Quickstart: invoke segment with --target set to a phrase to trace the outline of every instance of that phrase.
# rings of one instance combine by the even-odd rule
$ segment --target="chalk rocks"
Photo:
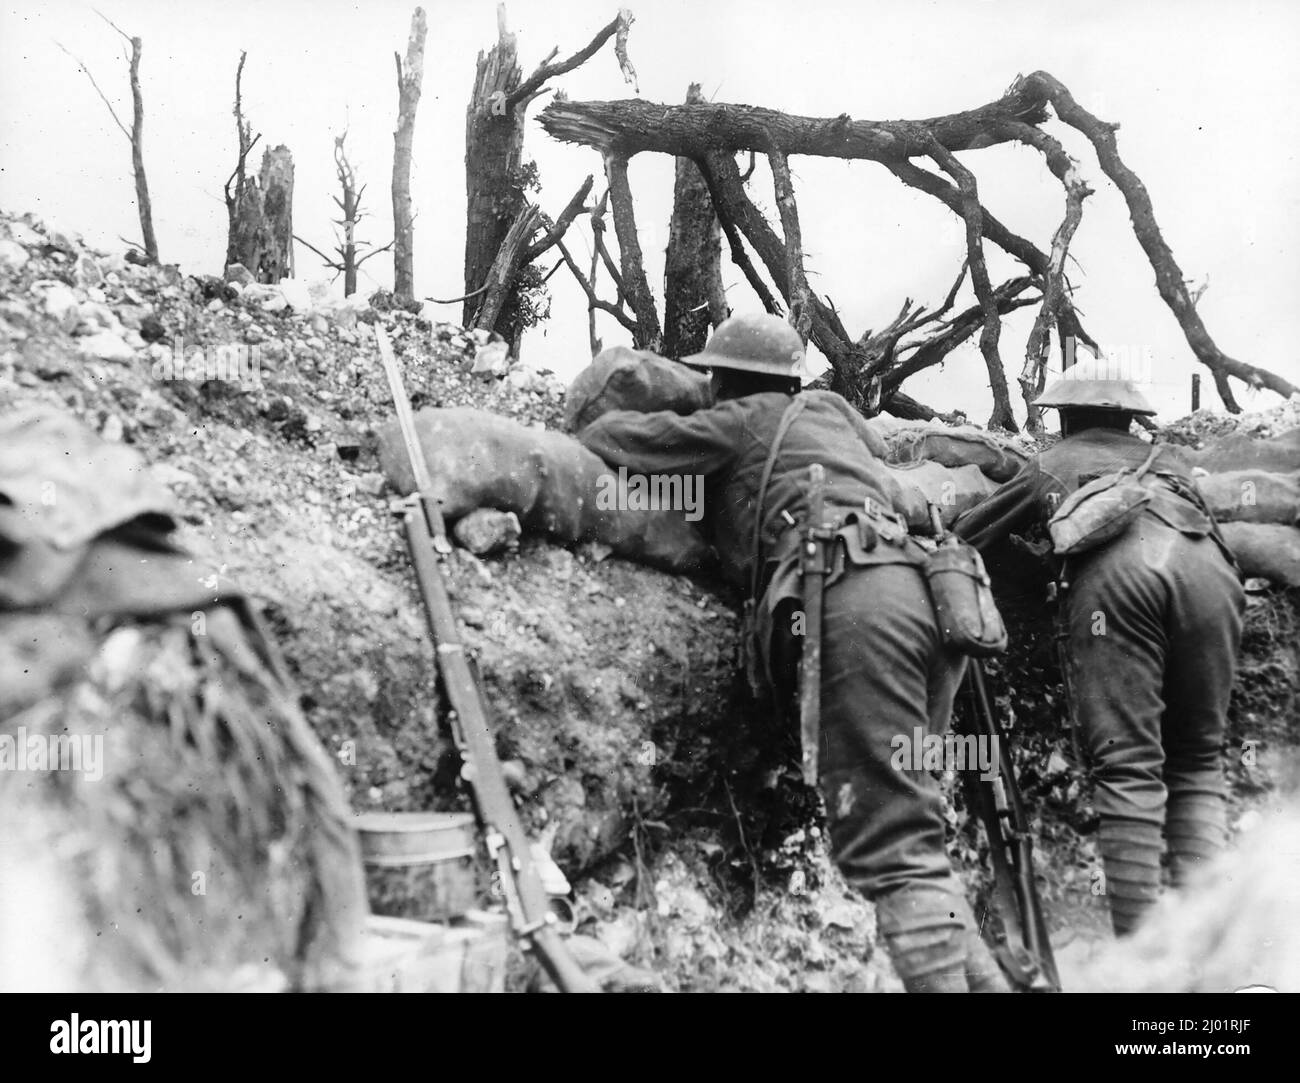
[[[14,241],[6,239],[0,239],[0,270],[11,272],[19,271],[28,261],[28,254],[22,245]]]
[[[78,310],[80,302],[75,292],[69,287],[59,284],[52,284],[43,290],[42,307],[45,313],[69,330],[74,326],[78,319]]]
[[[475,353],[471,374],[478,375],[486,379],[504,377],[509,370],[508,344],[503,341],[481,344]]]
[[[453,529],[453,535],[462,546],[476,555],[483,556],[506,550],[516,549],[522,532],[519,520],[515,513],[489,508],[481,508],[470,512],[459,520]]]
[[[85,356],[107,361],[123,362],[133,360],[136,351],[124,340],[121,334],[111,331],[101,331],[82,338],[78,346],[80,352]]]

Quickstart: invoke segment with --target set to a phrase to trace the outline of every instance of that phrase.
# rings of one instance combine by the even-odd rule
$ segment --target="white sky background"
[[[1049,70],[1100,118],[1120,122],[1119,151],[1151,193],[1158,221],[1187,278],[1211,285],[1199,308],[1217,344],[1229,354],[1300,380],[1295,343],[1300,328],[1296,148],[1300,143],[1300,7],[1286,0],[1097,0],[1087,5],[1024,0],[803,0],[794,6],[767,0],[634,0],[630,52],[646,100],[678,103],[692,80],[714,101],[755,104],[818,117],[847,112],[857,119],[925,118],[996,100],[1018,73]],[[161,257],[190,273],[220,273],[227,231],[221,187],[234,165],[233,79],[240,48],[249,50],[243,84],[245,113],[265,145],[289,144],[296,163],[294,231],[328,251],[334,207],[333,134],[349,123],[349,156],[368,189],[360,237],[382,245],[391,238],[390,178],[396,93],[393,51],[405,49],[412,3],[333,0],[183,4],[151,0],[104,0],[99,9],[144,43],[145,155]],[[130,99],[119,39],[84,2],[8,4],[0,14],[0,207],[35,212],[113,250],[139,237],[128,143],[59,41],[87,63],[129,126]],[[792,161],[812,286],[835,302],[853,334],[888,323],[906,296],[934,305],[942,298],[960,266],[964,241],[955,217],[937,201],[903,187],[875,163],[801,157]],[[1063,140],[1095,188],[1072,247],[1077,302],[1093,337],[1131,358],[1153,355],[1157,380],[1148,390],[1164,415],[1187,412],[1191,371],[1202,371],[1202,405],[1219,404],[1207,370],[1195,363],[1131,229],[1123,199],[1104,177],[1086,140],[1053,120],[1047,128]],[[433,0],[414,152],[415,274],[418,295],[459,296],[464,242],[464,119],[477,53],[496,40],[495,0]],[[1005,146],[960,155],[977,174],[984,203],[1012,229],[1046,249],[1063,211],[1063,192],[1035,151]],[[568,57],[617,13],[618,0],[513,0],[508,9],[525,75],[556,45]],[[552,280],[552,319],[523,343],[527,360],[570,377],[588,360],[585,298],[563,269]],[[633,159],[631,177],[651,285],[660,299],[672,184],[672,159],[646,153]],[[906,391],[939,409],[961,408],[983,422],[992,404],[982,361],[974,344],[906,384]],[[541,168],[543,210],[557,214],[589,171],[604,181],[596,152],[551,141],[535,121],[546,97],[532,103],[525,151]],[[555,82],[574,99],[630,97],[609,44],[585,66]],[[1005,322],[1001,349],[1019,414],[1016,380],[1033,309]],[[758,303],[724,253],[724,279],[734,311],[756,310]],[[362,293],[391,284],[392,255],[383,253],[363,267]],[[769,174],[761,164],[749,189],[761,206],[773,211]],[[1019,264],[988,246],[994,282],[1016,273]],[[1278,397],[1234,385],[1246,409],[1273,406]],[[317,256],[297,246],[298,277],[319,277]],[[616,322],[601,316],[605,346],[630,340]],[[585,222],[569,233],[576,259],[589,250]]]

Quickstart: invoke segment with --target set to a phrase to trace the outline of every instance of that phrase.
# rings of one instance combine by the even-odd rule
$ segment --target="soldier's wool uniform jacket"
[[[693,413],[612,411],[603,415],[579,434],[580,441],[609,464],[648,474],[696,474],[704,476],[704,523],[718,551],[726,577],[739,587],[749,585],[754,516],[762,514],[761,558],[766,563],[788,563],[788,550],[797,537],[789,528],[792,521],[800,524],[806,512],[808,467],[819,462],[825,470],[825,506],[829,515],[843,521],[868,505],[896,514],[897,486],[876,460],[884,457],[887,450],[881,437],[845,399],[830,391],[803,391],[804,408],[786,432],[771,476],[762,510],[756,507],[763,468],[791,396],[775,392],[744,396]],[[884,545],[866,553],[849,554],[854,563],[914,563],[916,555],[897,546]]]
[[[1014,534],[1032,534],[1037,527],[1046,536],[1046,524],[1063,499],[1094,478],[1116,471],[1140,467],[1150,452],[1150,446],[1135,436],[1117,430],[1092,428],[1065,438],[1030,461],[1018,475],[977,506],[964,513],[954,525],[954,532],[984,553],[996,552]],[[1188,537],[1214,536],[1224,551],[1228,552],[1200,498],[1186,461],[1176,446],[1163,445],[1149,469],[1163,476],[1168,485],[1156,488],[1148,512]]]

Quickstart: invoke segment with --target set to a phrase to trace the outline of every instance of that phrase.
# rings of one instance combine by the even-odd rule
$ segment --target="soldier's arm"
[[[721,406],[684,415],[668,411],[645,413],[630,411],[610,411],[578,433],[578,440],[607,463],[645,473],[666,473],[685,472],[709,474],[728,465],[736,454],[737,441],[732,412]]]
[[[1041,470],[1037,462],[1030,462],[1012,479],[1001,486],[982,502],[959,517],[953,525],[953,532],[982,552],[1006,542],[1012,533],[1024,533],[1040,520],[1047,492],[1055,488],[1055,480]]]

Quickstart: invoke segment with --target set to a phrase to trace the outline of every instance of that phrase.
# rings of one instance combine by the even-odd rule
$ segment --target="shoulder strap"
[[[1161,446],[1153,440],[1151,449],[1147,457],[1141,466],[1137,468],[1134,474],[1134,478],[1141,478],[1150,469],[1160,450]]]
[[[773,471],[780,447],[787,432],[796,417],[806,404],[805,399],[801,393],[789,404],[783,413],[762,471],[757,497],[751,547],[752,557],[752,565],[750,589],[750,599],[756,596],[760,576],[760,544],[766,491]]]

